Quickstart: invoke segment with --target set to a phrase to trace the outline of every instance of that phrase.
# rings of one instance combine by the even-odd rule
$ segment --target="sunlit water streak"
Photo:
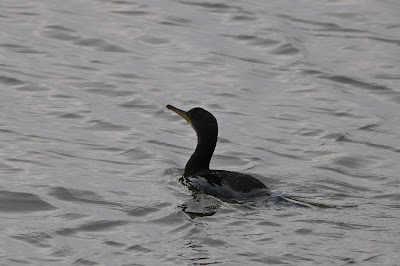
[[[5,265],[188,265],[211,264],[234,265],[283,264],[338,265],[353,264],[396,265],[399,260],[399,193],[400,112],[399,9],[396,1],[190,1],[5,1],[0,2],[0,214],[0,262]],[[294,199],[314,204],[312,208],[299,208],[259,202],[228,203],[206,195],[193,194],[179,182],[185,164],[195,146],[195,134],[189,125],[164,108],[167,103],[185,109],[200,106],[212,112],[219,121],[220,134],[212,168],[249,173],[261,180],[274,192]]]

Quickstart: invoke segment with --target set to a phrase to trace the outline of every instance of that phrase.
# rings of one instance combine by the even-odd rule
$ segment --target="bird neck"
[[[188,177],[197,173],[203,170],[209,170],[209,165],[216,146],[217,140],[217,133],[209,135],[207,134],[199,134],[202,132],[197,132],[198,142],[195,150],[188,162],[186,164],[184,176]]]

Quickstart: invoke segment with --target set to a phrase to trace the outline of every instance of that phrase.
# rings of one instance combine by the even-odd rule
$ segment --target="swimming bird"
[[[218,129],[217,119],[209,112],[199,107],[194,108],[188,111],[184,111],[170,105],[166,105],[168,109],[173,111],[190,123],[197,134],[197,145],[195,151],[191,156],[185,167],[183,178],[187,186],[192,190],[215,196],[215,197],[228,200],[235,200],[263,195],[264,196],[270,196],[271,192],[264,183],[252,176],[237,172],[221,170],[210,170],[209,165],[217,143]]]

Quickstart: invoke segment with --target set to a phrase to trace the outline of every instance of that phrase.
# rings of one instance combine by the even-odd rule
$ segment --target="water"
[[[400,258],[400,189],[400,86],[400,9],[397,1],[289,1],[164,1],[53,1],[2,0],[0,6],[0,260],[2,265],[260,265],[265,264],[280,265],[397,265]],[[219,120],[220,136],[211,167],[252,174],[262,181],[274,192],[318,205],[309,209],[272,205],[227,203],[205,195],[194,195],[179,182],[184,166],[195,146],[195,133],[185,121],[165,108],[167,103],[186,110],[199,105],[212,112]]]

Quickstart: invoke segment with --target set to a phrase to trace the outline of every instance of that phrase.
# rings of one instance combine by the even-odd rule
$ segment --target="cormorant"
[[[198,107],[192,109],[186,112],[170,105],[165,106],[179,115],[192,125],[193,129],[196,131],[198,140],[196,148],[185,167],[183,179],[190,189],[214,196],[226,200],[237,200],[261,196],[270,196],[271,192],[262,182],[252,176],[236,172],[220,170],[210,170],[209,165],[216,146],[218,133],[218,126],[216,118],[210,112]]]

